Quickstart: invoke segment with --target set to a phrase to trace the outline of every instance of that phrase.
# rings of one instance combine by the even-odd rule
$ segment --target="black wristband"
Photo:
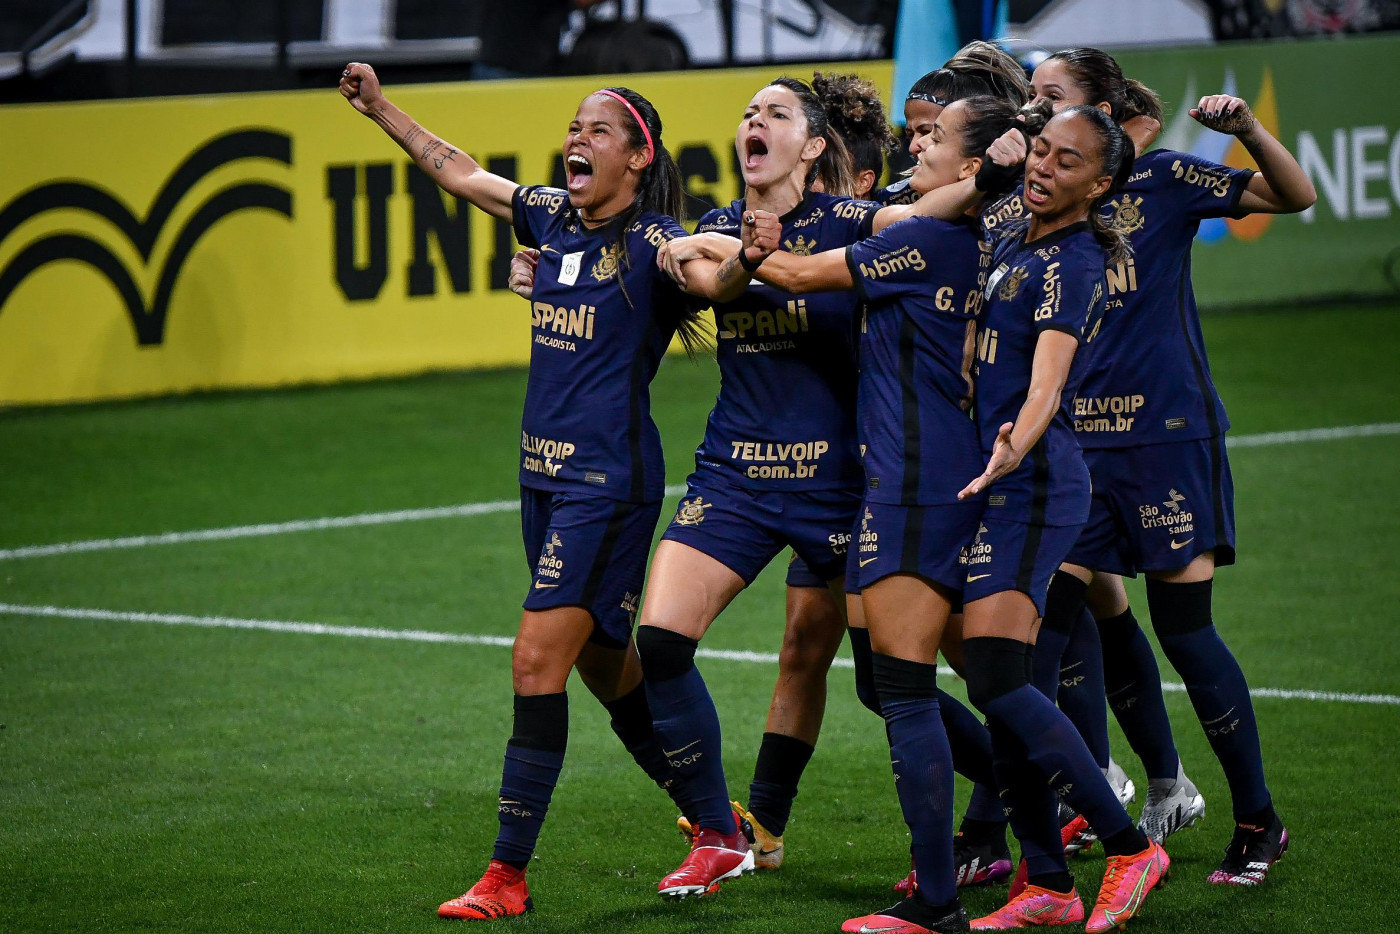
[[[739,255],[739,264],[741,268],[750,274],[755,273],[763,262],[762,258],[757,262],[750,262],[747,257],[745,248],[741,248]]]

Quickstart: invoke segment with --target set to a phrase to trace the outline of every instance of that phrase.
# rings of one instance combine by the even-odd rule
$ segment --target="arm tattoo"
[[[420,125],[414,123],[405,134],[403,144],[406,148],[412,147],[417,139],[425,132]]]
[[[433,161],[435,168],[442,169],[444,165],[445,161],[453,161],[453,155],[459,151],[449,147],[446,152],[439,156],[434,157]]]
[[[724,288],[731,286],[741,278],[746,279],[750,278],[749,274],[740,266],[739,259],[740,253],[736,253],[723,261],[715,272],[717,282]]]

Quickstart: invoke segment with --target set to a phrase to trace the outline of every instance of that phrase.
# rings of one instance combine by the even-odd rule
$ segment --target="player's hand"
[[[1017,453],[1011,443],[1011,434],[1015,424],[1007,422],[1000,427],[994,446],[993,452],[982,475],[972,481],[958,494],[958,500],[965,500],[978,495],[998,479],[1016,469],[1022,460],[1022,455]]]
[[[742,218],[741,239],[745,253],[750,262],[760,262],[780,248],[782,225],[778,215],[763,210],[745,211]]]
[[[369,114],[373,107],[385,99],[377,77],[372,67],[365,63],[352,62],[347,65],[342,74],[339,86],[340,92],[356,110],[363,114]]]
[[[1254,130],[1257,122],[1248,105],[1243,99],[1223,94],[1202,97],[1197,106],[1189,111],[1190,116],[1209,129],[1226,134],[1238,136],[1246,134]]]
[[[508,283],[509,289],[516,294],[528,300],[532,297],[533,287],[537,267],[541,253],[537,250],[531,249],[524,249],[514,255],[511,262]]]
[[[1027,139],[1025,130],[1018,127],[1012,127],[995,140],[987,149],[987,157],[995,164],[1002,167],[1012,167],[1024,162],[1028,154]]]

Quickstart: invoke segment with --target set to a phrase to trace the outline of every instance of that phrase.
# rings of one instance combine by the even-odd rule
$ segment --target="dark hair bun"
[[[846,141],[871,140],[883,150],[890,149],[897,143],[887,121],[881,93],[873,83],[855,74],[817,73],[813,75],[811,86],[818,97],[831,125]]]

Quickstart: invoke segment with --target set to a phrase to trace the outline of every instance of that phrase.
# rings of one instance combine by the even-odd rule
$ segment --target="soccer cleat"
[[[1025,859],[1021,859],[1018,863],[1016,872],[1009,887],[1008,896],[1008,902],[1018,897],[1027,888],[1028,882],[1028,865]]]
[[[893,887],[895,892],[907,897],[917,890],[917,871],[911,868],[909,874],[898,882]]]
[[[658,891],[662,896],[682,898],[691,895],[701,897],[718,891],[723,880],[737,877],[755,868],[754,855],[743,833],[738,831],[727,835],[703,827],[695,837],[693,846],[679,867],[660,881]]]
[[[1066,895],[1032,885],[1027,887],[1000,909],[986,916],[971,920],[971,930],[1002,930],[1040,926],[1058,926],[1074,924],[1083,921],[1085,914],[1083,903],[1075,890]]]
[[[1061,826],[1061,839],[1066,855],[1073,855],[1088,851],[1097,839],[1088,822],[1082,815],[1074,814],[1071,810],[1072,815],[1068,821]],[[1062,809],[1062,820],[1064,812]]]
[[[1086,934],[1101,934],[1122,926],[1139,912],[1148,892],[1160,884],[1164,884],[1169,874],[1170,860],[1163,848],[1154,841],[1149,840],[1148,847],[1139,853],[1123,856],[1112,856],[1108,858],[1104,877],[1094,908],[1086,925]]]
[[[1110,758],[1109,766],[1104,773],[1120,803],[1126,808],[1128,804],[1133,802],[1136,797],[1136,786],[1132,780],[1115,760]]]
[[[953,842],[956,885],[960,887],[971,887],[997,884],[1005,881],[1012,874],[1013,868],[1009,849],[1004,838],[998,843],[973,844],[966,841],[961,831],[955,835]]]
[[[738,802],[734,800],[731,804],[736,816],[736,821],[750,844],[753,851],[756,868],[762,870],[777,870],[784,860],[784,848],[783,837],[770,834],[755,817]]]
[[[920,897],[913,895],[883,911],[851,919],[842,924],[841,930],[847,934],[962,934],[969,930],[967,916],[960,904],[955,904],[950,911],[940,913],[926,904]]]
[[[1147,798],[1138,825],[1141,831],[1149,838],[1160,844],[1169,836],[1177,831],[1195,825],[1205,814],[1205,803],[1197,788],[1186,776],[1180,762],[1176,778],[1165,780],[1149,780]]]
[[[439,906],[438,913],[439,917],[463,920],[488,921],[523,914],[533,910],[524,871],[494,859],[479,881],[466,893]]]
[[[1273,826],[1263,829],[1247,825],[1237,825],[1234,835],[1226,850],[1226,855],[1219,869],[1209,875],[1207,881],[1212,884],[1250,886],[1256,886],[1263,883],[1273,864],[1282,858],[1289,845],[1289,836],[1281,821],[1276,819]]]

